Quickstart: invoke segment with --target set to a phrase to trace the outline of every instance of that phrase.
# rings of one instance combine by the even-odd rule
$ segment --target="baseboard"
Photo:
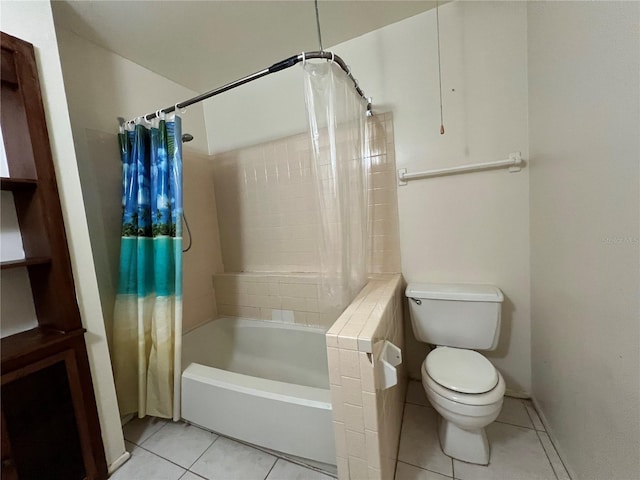
[[[571,479],[576,479],[577,477],[574,472],[571,468],[566,460],[566,456],[560,447],[558,442],[548,421],[538,402],[535,397],[531,397],[531,400],[538,415],[541,421],[544,426],[549,438],[568,474]]]
[[[123,417],[121,417],[121,426],[123,426],[134,418],[135,414],[128,414]]]
[[[129,452],[126,451],[108,467],[108,474],[111,475],[127,461],[128,461],[131,455]]]
[[[525,392],[513,390],[511,389],[506,389],[505,392],[505,396],[521,399],[530,399],[531,395]]]
[[[182,336],[183,334],[183,336],[192,331],[209,323],[216,320],[219,317],[215,316],[217,317],[207,319],[185,330],[183,328]]]

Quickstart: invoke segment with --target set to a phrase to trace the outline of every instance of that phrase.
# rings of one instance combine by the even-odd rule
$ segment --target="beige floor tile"
[[[193,472],[188,471],[179,479],[182,480],[202,480],[205,478],[203,477],[202,477],[193,473]]]
[[[546,431],[546,430],[531,400],[525,400],[525,406],[534,426],[535,429],[539,431]]]
[[[545,432],[538,432],[538,436],[541,442],[558,480],[570,480],[570,478],[567,471],[550,439],[549,435]]]
[[[135,449],[140,448],[135,444],[126,440],[124,441],[125,445],[125,450],[130,453],[132,453]]]
[[[395,480],[448,480],[452,478],[444,475],[419,468],[402,462],[398,462],[395,475]]]
[[[530,429],[499,423],[490,424],[487,430],[491,451],[490,465],[486,466],[476,465],[454,460],[454,478],[464,480],[503,480],[507,479],[520,480],[555,480],[555,475],[553,470],[536,432]]]
[[[445,455],[441,450],[438,435],[437,414],[434,409],[412,404],[406,404],[404,413],[398,458],[401,461],[449,476],[453,474],[451,458]]]
[[[267,480],[332,480],[332,477],[324,474],[287,461],[279,458],[266,479]]]
[[[147,416],[147,417],[140,419],[136,417],[124,425],[123,430],[124,438],[133,443],[139,445],[167,424],[168,420],[155,417]]]
[[[426,406],[431,407],[431,406],[426,396],[423,385],[420,381],[410,380],[408,383],[408,387],[407,391],[406,402],[413,404]]]
[[[189,470],[210,480],[264,480],[278,458],[259,450],[223,437],[219,437]]]
[[[496,421],[513,425],[529,428],[533,428],[533,425],[527,412],[525,402],[521,399],[509,397],[504,397],[503,405],[500,414],[496,420]]]
[[[185,468],[189,468],[209,447],[218,436],[198,427],[179,422],[171,422],[147,439],[141,446],[143,448]]]
[[[160,457],[141,448],[135,448],[131,454],[131,458],[114,473],[109,480],[177,480],[181,478],[185,472],[184,469]]]

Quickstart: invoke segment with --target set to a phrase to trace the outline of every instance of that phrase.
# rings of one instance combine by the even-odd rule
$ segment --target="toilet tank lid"
[[[409,283],[405,293],[407,297],[414,298],[440,300],[474,301],[479,302],[502,302],[504,298],[500,289],[494,286],[488,285],[460,284],[444,284],[426,283],[422,284],[414,283]]]

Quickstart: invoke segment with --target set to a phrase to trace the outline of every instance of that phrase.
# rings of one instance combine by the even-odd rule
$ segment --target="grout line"
[[[414,467],[423,470],[433,473],[437,473],[438,474],[449,478],[453,478],[453,477],[446,474],[444,474],[440,472],[428,469],[424,467],[417,465],[411,463],[403,460],[398,460],[399,463],[403,463]]]
[[[452,476],[455,480],[455,463],[453,458],[451,458],[452,472]]]
[[[166,427],[169,422],[167,419],[159,429],[154,432],[148,437],[144,439],[141,443],[137,443],[124,437],[124,425],[122,426],[123,432],[123,438],[133,444],[137,446],[140,446],[148,440],[165,427]],[[139,417],[135,417],[129,422],[137,420],[135,419],[141,420],[145,420],[137,418]],[[161,418],[159,417],[155,417],[147,416],[150,418]],[[166,420],[166,419],[162,419],[162,420]]]
[[[264,480],[268,480],[267,479],[272,471],[276,464],[279,459],[277,457],[274,462],[269,471],[265,477]]]
[[[189,469],[194,466],[197,462],[213,445],[213,444],[221,437],[217,436],[216,437],[207,448],[203,451],[201,455],[196,458],[196,460],[187,468]]]
[[[570,471],[565,462],[563,456],[558,452],[560,452],[552,436],[550,426],[544,414],[540,408],[538,408],[538,403],[532,396],[531,400],[531,404],[539,418],[540,421],[544,428],[544,432],[548,435],[550,441],[554,448],[567,475],[570,479],[574,478],[573,475],[573,471]]]
[[[537,431],[538,436],[540,440],[540,434],[543,433],[546,435],[552,448],[562,467],[567,478],[572,479],[566,466],[555,445],[548,432]],[[552,468],[556,474],[559,479],[560,475],[556,472],[551,461]],[[543,446],[544,449],[544,443]],[[545,451],[546,454],[546,448]]]
[[[231,437],[219,433],[194,424],[191,424],[199,428],[212,433],[218,436],[211,445],[221,437],[233,441],[262,452],[282,460],[295,464],[304,468],[318,472],[333,478],[338,478],[332,472],[326,471],[312,465],[306,464],[301,461],[285,456],[279,452],[275,451]]]
[[[186,470],[182,477],[181,476],[179,480],[182,480],[187,474],[191,474],[195,476],[200,479],[207,480],[206,478],[201,476],[196,473],[191,471],[192,470]]]
[[[183,466],[178,464],[173,461],[161,456],[156,453],[149,450],[139,445],[137,447],[159,458],[175,465],[186,471],[189,470]]]
[[[409,401],[406,401],[403,403],[408,404],[422,406],[428,407],[429,408],[433,408],[430,404],[426,404],[426,405],[422,403],[418,403]]]
[[[558,475],[554,468],[550,458],[548,454],[540,437],[539,432],[536,431],[536,435],[543,450],[550,466],[555,476],[556,480],[558,480]]]
[[[524,404],[525,410],[530,419],[533,426],[536,431],[542,431],[547,432],[546,427],[542,421],[540,415],[535,407],[533,401],[529,399],[528,404],[526,403]],[[533,409],[537,417],[538,421],[542,426],[543,430],[539,430],[536,426],[536,422],[535,422],[533,417],[529,410],[530,408]]]
[[[397,465],[400,460],[399,459],[400,446],[402,438],[402,433],[404,425],[404,420],[406,409],[407,402],[403,402],[403,410],[401,416],[401,422],[398,441],[397,443],[397,447],[395,452],[395,456],[396,464],[394,470],[394,479],[395,479],[397,471]],[[405,397],[406,399],[406,394],[407,392],[405,390]],[[408,381],[407,383],[407,389],[408,387]]]
[[[553,440],[548,432],[544,432],[548,437],[550,442],[563,468],[566,475],[571,480],[571,476],[563,459],[560,455]]]
[[[526,404],[523,404],[526,413],[535,429],[535,425],[531,414],[529,413],[529,409],[528,409]]]
[[[524,428],[538,432],[536,431],[539,431],[534,428],[536,427],[531,427],[520,425],[513,423],[508,422],[504,421],[496,420],[493,422],[517,427]]]
[[[142,449],[155,456],[171,463],[185,470],[185,473],[197,462],[216,441],[220,437],[218,436],[212,442],[203,452],[191,465],[190,467],[185,467],[148,449],[143,446],[134,443],[137,447]],[[144,440],[145,442],[159,431],[170,422],[168,422],[156,432],[148,438]],[[181,420],[179,421],[187,425],[192,425]],[[190,472],[195,474],[200,476],[194,472]],[[174,423],[179,423],[178,421]]]

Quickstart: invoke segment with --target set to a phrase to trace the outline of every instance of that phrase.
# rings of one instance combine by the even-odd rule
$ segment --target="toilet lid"
[[[463,393],[476,394],[484,393],[493,389],[498,384],[498,374],[492,363],[479,353],[471,350],[447,347],[439,347],[429,353],[425,361],[425,368],[428,375],[437,383],[448,389]]]

